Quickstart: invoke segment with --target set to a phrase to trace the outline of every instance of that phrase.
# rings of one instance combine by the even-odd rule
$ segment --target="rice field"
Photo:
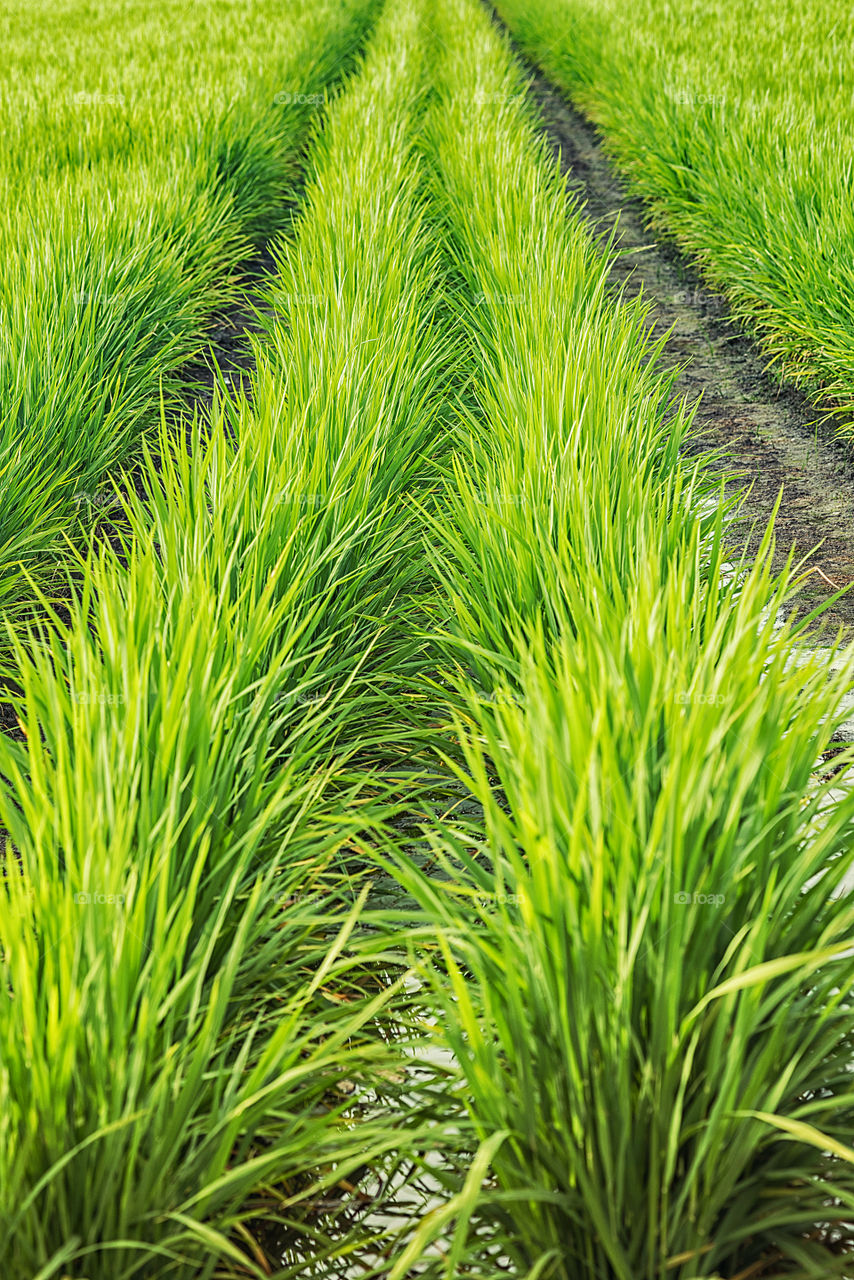
[[[708,284],[725,295],[730,310],[760,341],[771,364],[784,379],[797,381],[828,411],[839,417],[849,440],[854,399],[854,322],[852,318],[852,156],[854,105],[854,10],[821,1],[773,6],[762,0],[730,5],[711,0],[595,0],[549,0],[529,5],[520,0],[498,0],[497,9],[521,45],[595,122],[620,169],[647,205],[651,225],[669,235],[699,266]]]
[[[11,1280],[352,1280],[784,1280],[854,1276],[854,786],[854,642],[822,621],[839,592],[815,604],[799,547],[779,553],[773,516],[749,538],[735,461],[704,445],[645,297],[608,284],[619,242],[591,231],[529,92],[525,53],[588,112],[663,226],[724,291],[734,318],[753,327],[779,372],[834,407],[847,404],[846,221],[827,213],[836,241],[825,260],[795,235],[802,190],[710,108],[704,138],[717,201],[673,195],[672,118],[637,107],[664,94],[657,69],[679,39],[716,96],[720,77],[740,75],[762,107],[750,116],[766,147],[786,147],[816,201],[842,199],[846,19],[775,79],[764,53],[724,62],[723,26],[739,50],[746,18],[699,0],[585,7],[573,0],[501,1],[498,16],[475,0],[213,0],[208,4],[13,0],[1,19],[0,483],[0,1275]],[[766,233],[744,213],[745,192],[763,208],[788,269],[737,276],[731,264]],[[837,317],[823,329],[810,289],[826,266]],[[814,29],[787,5],[762,39]],[[827,80],[809,130],[805,121],[817,67]]]

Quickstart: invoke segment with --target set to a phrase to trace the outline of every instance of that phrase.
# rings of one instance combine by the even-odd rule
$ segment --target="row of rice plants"
[[[426,36],[419,5],[393,6],[382,20],[360,77],[332,109],[316,145],[296,245],[283,244],[270,333],[259,351],[251,405],[243,395],[218,397],[209,423],[194,422],[189,454],[183,425],[160,428],[160,469],[145,452],[141,495],[126,498],[122,556],[105,543],[81,561],[69,619],[12,631],[24,743],[0,738],[0,822],[9,834],[0,899],[0,1204],[0,1259],[9,1278],[269,1275],[258,1222],[278,1227],[289,1274],[323,1274],[331,1199],[353,1200],[348,1177],[418,1137],[395,1134],[395,1084],[382,1073],[400,1057],[392,1042],[404,997],[393,976],[401,964],[380,931],[353,933],[361,882],[350,839],[382,819],[392,801],[374,762],[407,746],[383,685],[412,661],[413,642],[397,603],[426,572],[405,490],[429,485],[452,354],[435,314],[442,290],[409,138],[426,79]],[[322,326],[306,300],[322,299]]]
[[[0,1203],[0,1254],[11,1277],[270,1274],[260,1224],[278,1227],[285,1274],[346,1274],[373,1230],[390,1260],[370,1263],[373,1273],[612,1278],[844,1274],[834,1224],[852,1209],[854,1174],[838,1158],[854,1113],[849,1066],[854,1016],[845,968],[854,915],[839,891],[851,869],[852,795],[837,803],[813,773],[854,670],[854,653],[830,681],[816,660],[790,667],[798,630],[776,620],[791,581],[770,576],[767,542],[757,565],[724,563],[735,535],[710,473],[686,469],[678,450],[691,422],[644,331],[644,307],[608,299],[604,271],[522,104],[520,75],[475,0],[389,6],[361,74],[327,116],[293,241],[283,241],[251,398],[219,394],[210,422],[160,429],[157,462],[143,450],[142,496],[126,498],[122,555],[105,545],[77,563],[70,620],[12,631],[24,743],[0,739],[0,821],[9,833],[0,898]],[[461,779],[484,813],[482,839],[434,820],[425,828],[440,874],[426,872],[388,822],[417,745],[431,742],[442,681],[424,684],[439,655],[456,717]],[[469,1140],[473,1162],[463,1191],[390,1246],[388,1222],[370,1220],[348,1235],[337,1214],[365,1165],[389,1169],[402,1154]],[[407,926],[437,1046],[458,1062],[423,1092],[411,1070],[411,984],[396,984]],[[421,906],[365,916],[360,903],[381,842],[399,883]]]
[[[203,348],[210,313],[238,295],[241,268],[255,244],[281,225],[293,198],[297,155],[326,89],[345,70],[377,9],[376,0],[341,0],[319,7],[300,0],[261,5],[255,0],[209,6],[145,6],[121,42],[116,40],[127,6],[110,2],[94,21],[90,5],[66,13],[59,57],[54,42],[57,13],[53,4],[17,4],[5,16],[12,53],[0,72],[0,192],[0,404],[0,605],[6,613],[29,606],[26,572],[47,573],[60,536],[103,512],[102,479],[137,450],[141,434],[155,423],[160,397],[178,395],[177,370]]]
[[[545,0],[533,6],[518,0],[498,0],[497,9],[522,47],[598,126],[611,154],[648,206],[652,224],[672,234],[701,268],[712,288],[725,294],[732,312],[761,338],[762,345],[779,371],[821,397],[827,407],[841,406],[849,417],[854,400],[854,325],[852,319],[854,217],[851,198],[851,80],[854,69],[854,13],[829,2],[770,4],[763,0],[733,6],[699,0],[674,5],[667,0],[595,0]]]
[[[455,1054],[463,1077],[467,1111],[482,1144],[471,1183],[445,1210],[429,1217],[390,1273],[395,1280],[419,1264],[448,1279],[463,1274],[626,1280],[849,1275],[854,1185],[850,1143],[854,1113],[853,905],[843,892],[854,862],[854,793],[815,776],[854,674],[854,650],[829,677],[825,658],[794,655],[800,626],[779,621],[793,578],[769,571],[770,531],[756,562],[732,561],[738,530],[714,494],[714,475],[679,458],[691,414],[668,402],[669,380],[657,370],[640,302],[618,305],[604,294],[605,268],[567,202],[566,188],[521,104],[521,77],[475,0],[443,0],[434,19],[443,50],[425,138],[439,230],[456,275],[455,310],[468,332],[471,381],[459,413],[442,517],[431,522],[428,541],[447,604],[436,620],[449,672],[469,708],[456,718],[467,765],[459,773],[484,811],[484,841],[442,823],[424,825],[439,867],[428,875],[393,838],[386,844],[402,884],[422,903],[421,926],[435,929],[435,960],[417,951],[435,1002],[434,1044]],[[456,1230],[432,1263],[422,1251],[456,1219]]]

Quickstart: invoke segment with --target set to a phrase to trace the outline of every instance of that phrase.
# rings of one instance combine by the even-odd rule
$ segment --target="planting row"
[[[672,234],[697,263],[712,286],[726,295],[733,313],[754,332],[778,370],[818,396],[827,407],[842,407],[846,424],[854,401],[854,325],[852,321],[854,218],[851,199],[851,88],[854,15],[826,2],[721,6],[710,0],[692,0],[675,8],[664,0],[588,2],[584,0],[543,0],[535,5],[503,0],[496,6],[522,47],[601,129],[606,146],[648,207],[653,225]]]
[[[366,963],[382,940],[353,941],[347,916],[360,876],[345,856],[350,836],[387,810],[386,783],[372,783],[377,744],[394,736],[381,683],[412,648],[394,604],[418,566],[410,516],[393,495],[420,470],[436,417],[428,394],[444,362],[442,333],[431,325],[435,273],[416,202],[414,169],[401,145],[423,77],[409,12],[387,20],[358,86],[342,103],[316,147],[296,251],[285,250],[282,292],[330,299],[322,347],[306,311],[276,323],[254,379],[254,408],[242,397],[218,403],[209,423],[195,422],[189,455],[182,424],[161,431],[159,471],[145,450],[140,496],[126,500],[122,552],[104,544],[83,563],[70,618],[13,638],[25,745],[0,741],[0,821],[11,839],[0,911],[5,1000],[0,1003],[0,1201],[5,1206],[0,1251],[9,1276],[212,1275],[218,1260],[242,1259],[261,1275],[252,1220],[303,1220],[301,1240],[316,1230],[293,1201],[314,1201],[377,1151],[393,1147],[386,1122],[351,1133],[341,1114],[354,1105],[343,1083],[390,1058],[383,1009],[392,997],[393,961]]]
[[[839,1226],[853,1206],[850,949],[854,910],[840,890],[851,871],[854,796],[815,776],[854,674],[854,651],[840,651],[830,679],[822,660],[798,654],[799,629],[778,619],[793,583],[770,574],[770,531],[756,563],[738,557],[736,513],[713,468],[681,459],[692,409],[674,402],[640,303],[609,298],[605,271],[523,101],[523,81],[510,53],[475,0],[412,0],[385,7],[360,68],[312,141],[300,214],[278,246],[250,396],[218,390],[209,418],[162,424],[155,451],[143,444],[138,492],[122,500],[117,540],[68,557],[71,613],[10,630],[24,742],[0,738],[0,824],[8,834],[0,908],[0,1204],[0,1254],[12,1278],[260,1275],[513,1276],[626,1280],[845,1274]],[[453,790],[468,795],[467,821],[436,813]]]
[[[638,305],[616,306],[604,296],[603,263],[565,207],[566,190],[519,104],[520,80],[482,15],[462,0],[447,0],[444,55],[427,135],[443,237],[458,274],[453,306],[468,331],[470,376],[443,516],[430,524],[448,665],[475,671],[467,715],[457,718],[467,784],[483,811],[484,837],[473,853],[471,833],[427,832],[444,875],[424,875],[399,856],[399,874],[439,930],[440,962],[432,975],[438,1042],[460,1062],[469,1117],[494,1180],[472,1215],[474,1256],[484,1268],[484,1238],[515,1275],[676,1278],[751,1276],[772,1260],[782,1274],[847,1274],[826,1218],[830,1202],[851,1211],[854,1167],[827,1154],[850,1141],[853,1116],[850,951],[854,910],[839,890],[852,865],[854,795],[839,799],[813,775],[854,673],[849,649],[840,674],[827,678],[826,655],[790,665],[798,634],[779,620],[788,582],[770,577],[768,539],[754,565],[731,559],[737,536],[709,471],[694,470],[678,457],[690,416],[669,400]]]
[[[286,218],[297,175],[295,157],[326,89],[347,66],[377,8],[374,0],[338,0],[322,7],[291,0],[274,4],[245,0],[202,9],[105,5],[94,23],[90,6],[73,6],[60,18],[54,5],[17,4],[3,18],[11,54],[0,73],[0,186],[5,196],[0,224],[0,605],[7,614],[25,606],[27,571],[46,581],[61,537],[92,521],[102,477],[138,450],[140,436],[155,424],[161,395],[178,397],[177,369],[204,348],[204,332],[211,312],[237,294],[240,265]],[[62,22],[62,59],[52,54],[56,23]],[[127,21],[117,43],[114,29]]]

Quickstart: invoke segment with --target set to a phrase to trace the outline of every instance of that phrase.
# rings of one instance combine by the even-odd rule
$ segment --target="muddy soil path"
[[[726,300],[711,292],[684,256],[646,230],[644,205],[628,194],[606,154],[595,129],[513,44],[514,53],[530,79],[529,94],[541,116],[547,138],[595,235],[609,235],[617,225],[617,255],[610,273],[612,285],[632,297],[642,290],[651,307],[650,319],[656,334],[670,330],[663,359],[670,366],[685,365],[676,382],[675,392],[692,403],[701,397],[695,421],[702,447],[721,449],[728,469],[737,473],[739,484],[753,486],[743,508],[755,547],[782,487],[783,495],[777,522],[777,563],[781,565],[791,549],[813,570],[799,600],[799,610],[815,607],[833,595],[835,588],[854,583],[854,454],[834,438],[832,426],[817,421],[818,411],[795,389],[783,387],[765,372],[766,363],[755,344],[726,315]],[[847,638],[854,638],[854,590],[827,610],[823,630],[843,627]],[[498,27],[508,34],[494,13]]]
[[[212,317],[207,350],[195,361],[183,367],[181,377],[187,388],[188,410],[191,415],[195,406],[209,411],[212,402],[217,366],[227,385],[236,390],[241,386],[245,396],[251,400],[250,376],[255,369],[255,358],[250,337],[263,333],[263,327],[258,318],[258,311],[267,311],[265,289],[276,274],[276,263],[268,247],[244,265],[242,296],[231,308]]]

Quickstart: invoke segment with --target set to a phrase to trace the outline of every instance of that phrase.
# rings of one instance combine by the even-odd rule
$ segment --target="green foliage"
[[[298,154],[330,86],[347,67],[376,10],[375,0],[345,0],[319,7],[296,0],[271,6],[242,2],[168,11],[139,5],[135,24],[122,6],[104,5],[97,23],[87,7],[70,8],[62,31],[63,57],[45,59],[58,18],[53,5],[14,4],[7,16],[13,53],[0,72],[0,189],[5,195],[0,231],[0,608],[25,610],[28,571],[47,581],[61,534],[84,532],[103,494],[98,488],[123,461],[138,454],[141,436],[155,425],[161,395],[174,404],[180,397],[179,369],[204,350],[210,314],[239,294],[241,262],[286,219],[295,192]],[[26,210],[16,195],[26,186]],[[113,34],[127,20],[118,45]]]
[[[644,0],[630,4],[623,0],[542,0],[534,6],[519,0],[499,0],[496,8],[524,49],[597,125],[611,154],[648,206],[652,225],[669,232],[699,265],[712,287],[726,295],[732,314],[751,328],[782,375],[800,382],[826,406],[850,412],[854,403],[854,339],[850,301],[854,288],[850,248],[854,235],[851,189],[853,15],[827,0],[771,5],[762,0],[734,5],[711,0]]]
[[[141,1275],[212,1276],[218,1265],[261,1276],[257,1222],[284,1229],[290,1266],[303,1275],[307,1237],[322,1256],[335,1215],[312,1207],[328,1189],[401,1146],[382,1073],[398,1063],[403,994],[395,980],[402,963],[377,930],[353,933],[366,874],[347,850],[354,833],[374,829],[389,811],[392,783],[374,775],[378,751],[405,750],[382,687],[412,660],[412,642],[394,611],[402,589],[425,569],[413,552],[412,508],[401,486],[420,483],[440,404],[436,391],[450,356],[432,317],[436,279],[430,236],[423,234],[416,164],[399,148],[422,83],[421,41],[410,10],[388,19],[352,95],[332,109],[301,218],[299,256],[283,244],[284,267],[271,299],[311,290],[347,304],[319,350],[309,310],[273,317],[252,400],[219,394],[209,423],[194,422],[189,453],[183,423],[161,427],[158,465],[146,449],[140,494],[124,500],[122,538],[79,560],[68,621],[48,613],[42,626],[9,631],[21,693],[16,702],[25,741],[0,740],[0,823],[8,834],[0,908],[4,1000],[0,1002],[0,1199],[7,1208],[0,1235],[5,1275],[46,1279],[76,1270],[96,1280]],[[338,395],[319,396],[317,379],[335,378]],[[340,227],[360,231],[337,256]],[[364,110],[388,90],[381,118]]]
[[[848,1274],[846,1214],[854,1204],[854,1173],[845,1160],[853,1119],[854,992],[851,983],[854,796],[848,783],[816,776],[854,674],[854,650],[805,655],[805,624],[781,621],[798,585],[791,574],[771,576],[771,530],[752,565],[733,552],[737,529],[715,493],[714,471],[690,469],[678,454],[690,417],[671,404],[639,302],[617,304],[603,292],[603,272],[519,99],[519,78],[488,26],[469,3],[448,0],[440,29],[445,49],[426,135],[437,210],[459,283],[455,301],[470,335],[471,376],[442,514],[430,524],[430,545],[448,604],[439,639],[464,704],[455,717],[466,758],[458,773],[483,811],[483,832],[433,821],[423,829],[438,864],[427,873],[391,841],[387,846],[400,879],[436,928],[434,964],[421,948],[423,974],[436,999],[434,1043],[455,1055],[484,1162],[480,1200],[462,1188],[454,1209],[464,1226],[430,1273],[634,1280],[779,1274],[817,1277]],[[438,1228],[428,1219],[393,1275],[397,1279]]]
[[[75,135],[65,106],[0,81],[31,114],[6,120],[8,149],[34,180],[34,235],[6,213],[8,342],[6,558],[0,605],[17,604],[26,585],[40,622],[3,608],[21,734],[0,737],[0,1257],[11,1280],[312,1276],[743,1280],[766,1273],[812,1280],[847,1273],[854,1205],[851,951],[854,806],[848,750],[831,779],[820,771],[854,676],[854,649],[807,653],[813,619],[791,618],[798,572],[771,573],[772,530],[749,561],[714,459],[684,461],[692,406],[675,403],[642,303],[608,296],[605,269],[541,140],[510,53],[475,0],[412,0],[385,8],[355,75],[310,131],[311,103],[276,102],[347,67],[375,7],[241,3],[185,10],[170,53],[166,6],[124,6],[119,43],[106,51],[113,5],[63,5],[65,61],[54,64],[39,46],[48,11],[15,6],[34,81],[65,92],[85,69],[87,101],[112,110]],[[176,417],[168,379],[199,343],[205,314],[251,239],[276,229],[275,264],[246,388],[217,387],[210,413]],[[66,544],[61,613],[39,580],[77,491],[137,458],[131,495],[117,500],[112,541]],[[524,30],[546,32],[562,11],[544,0]],[[61,317],[70,282],[88,292],[72,324]],[[306,140],[309,178],[295,211],[295,163]],[[125,301],[115,317],[96,300],[104,282]],[[174,101],[174,65],[197,63]]]

